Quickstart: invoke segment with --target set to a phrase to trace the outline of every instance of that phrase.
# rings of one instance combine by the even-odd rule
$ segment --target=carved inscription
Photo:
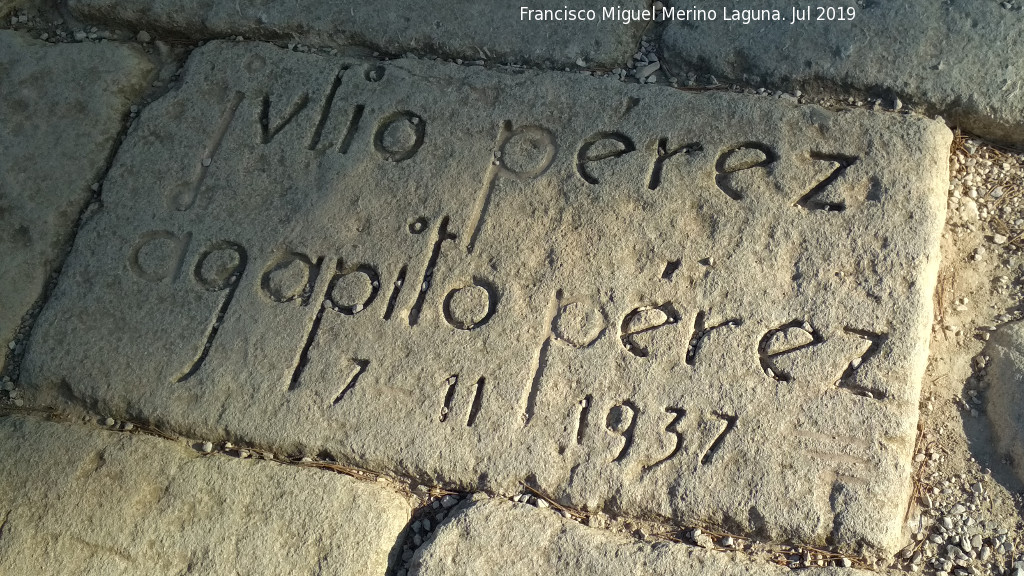
[[[914,406],[914,360],[924,264],[932,255],[911,241],[916,233],[881,213],[931,217],[919,190],[895,190],[918,172],[889,173],[877,150],[894,142],[881,127],[857,134],[858,116],[752,101],[664,92],[673,106],[595,87],[592,99],[537,94],[518,77],[410,60],[370,65],[348,57],[315,59],[316,68],[289,73],[242,59],[236,75],[193,102],[172,91],[161,106],[196,125],[194,138],[176,132],[163,139],[154,119],[140,124],[147,156],[171,159],[149,186],[159,191],[157,207],[138,210],[137,165],[111,169],[110,203],[81,233],[82,243],[115,238],[101,279],[84,265],[67,273],[89,286],[115,286],[139,312],[101,300],[96,307],[113,318],[83,316],[80,325],[128,326],[132,338],[168,356],[131,374],[159,385],[126,402],[177,427],[214,426],[275,449],[331,453],[338,461],[417,479],[498,491],[524,481],[580,509],[629,509],[666,517],[721,512],[713,521],[813,544],[878,520],[865,510],[868,496],[896,492],[910,419],[898,419]],[[775,517],[796,498],[801,518],[785,526]],[[897,302],[889,286],[917,292]],[[212,75],[211,65],[195,66],[190,73]]]

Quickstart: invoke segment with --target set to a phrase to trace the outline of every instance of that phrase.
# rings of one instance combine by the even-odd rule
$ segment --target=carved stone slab
[[[1024,94],[1019,63],[1024,54],[1024,12],[1003,2],[855,2],[802,6],[782,0],[767,0],[754,6],[734,0],[715,4],[715,21],[697,20],[708,15],[693,14],[688,21],[673,21],[666,29],[662,40],[668,66],[684,64],[709,72],[724,80],[749,82],[770,88],[801,89],[811,95],[825,93],[849,95],[851,89],[890,102],[897,96],[920,111],[939,115],[972,132],[988,138],[1021,144],[1024,140]],[[777,15],[780,21],[766,20]]]
[[[0,370],[4,364],[8,344],[15,336],[23,317],[41,296],[70,238],[77,218],[92,194],[90,186],[101,177],[131,102],[146,89],[153,66],[141,49],[107,43],[78,46],[55,46],[31,39],[27,34],[0,30],[0,212],[0,348]],[[64,122],[49,121],[60,117]]]
[[[647,8],[647,18],[651,18],[648,3],[642,0],[627,0],[611,6],[596,0],[584,0],[568,7],[562,0],[536,0],[527,4],[468,0],[377,0],[369,3],[356,0],[292,0],[286,3],[272,0],[204,0],[70,0],[69,7],[81,19],[169,32],[198,39],[220,38],[241,35],[248,39],[279,40],[322,46],[360,45],[394,55],[413,51],[473,61],[510,62],[576,67],[580,58],[587,66],[622,67],[633,54],[649,21],[636,21]]]
[[[102,575],[257,574],[385,574],[392,546],[410,517],[411,505],[396,493],[338,474],[267,462],[201,455],[191,448],[151,436],[99,431],[76,425],[15,416],[0,417],[0,525],[2,529],[0,572],[11,575],[50,574]]]
[[[541,510],[528,505],[496,499],[476,504],[460,511],[442,525],[414,558],[410,574],[414,576],[485,576],[489,575],[528,576],[536,574],[588,574],[594,576],[622,576],[634,574],[677,574],[681,576],[746,576],[750,575],[781,576],[792,573],[787,568],[743,555],[711,551],[685,544],[652,544],[640,542],[624,534],[590,528],[559,516],[552,510]],[[830,567],[802,570],[798,573],[810,576],[868,576],[869,572]]]
[[[54,296],[34,331],[23,378],[39,403],[83,403],[111,414],[146,419],[194,437],[239,439],[287,452],[331,455],[352,464],[460,487],[513,493],[526,481],[574,506],[664,517],[825,546],[893,548],[907,501],[921,375],[925,366],[947,177],[948,129],[935,122],[857,112],[841,113],[728,94],[694,95],[559,73],[505,74],[415,60],[354,62],[299,55],[265,45],[212,43],[193,53],[181,87],[146,109],[126,140],[105,183],[104,208],[83,226]]]

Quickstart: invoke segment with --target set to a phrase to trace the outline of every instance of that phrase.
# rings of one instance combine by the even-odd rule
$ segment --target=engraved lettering
[[[858,358],[852,359],[836,385],[840,388],[845,389],[854,394],[876,399],[885,399],[888,395],[883,391],[863,385],[858,383],[858,372],[863,366],[867,362],[877,355],[881,347],[888,339],[888,335],[855,328],[847,327],[844,332],[870,342],[863,352]]]
[[[720,450],[728,434],[734,430],[738,419],[737,416],[717,412],[713,414],[715,418],[721,421],[720,431],[712,442],[705,451],[700,460],[701,465],[709,465]]]
[[[657,141],[656,150],[656,156],[653,164],[648,186],[648,190],[656,190],[660,185],[662,178],[664,163],[668,160],[679,154],[686,156],[702,150],[702,145],[698,142],[693,142],[685,144],[671,150],[668,149],[668,139],[663,137]]]
[[[551,327],[557,313],[559,301],[562,297],[562,293],[559,289],[553,295],[548,305],[544,319],[544,328],[543,337],[533,363],[531,372],[533,376],[527,389],[524,400],[523,425],[528,425],[532,419],[535,412],[536,406],[544,371],[547,365],[547,359],[553,335]]]
[[[649,306],[639,307],[626,314],[621,324],[620,340],[625,350],[637,357],[643,358],[649,356],[650,352],[646,339],[655,331],[679,323],[680,315],[670,302],[653,307]]]
[[[347,154],[355,135],[357,132],[365,109],[365,105],[359,104],[354,107],[348,123],[343,137],[339,145],[338,150],[341,154]]]
[[[280,257],[263,272],[260,283],[261,289],[273,302],[283,303],[297,301],[299,306],[307,306],[309,302],[321,270],[323,256],[314,260],[305,254],[294,252],[288,252]]]
[[[303,92],[296,100],[282,119],[271,127],[270,118],[271,100],[269,94],[265,94],[262,99],[260,119],[261,137],[261,143],[265,145],[270,143],[277,134],[278,134],[286,127],[305,109],[309,102],[309,96],[308,92]]]
[[[351,316],[359,313],[371,306],[378,296],[380,287],[379,274],[372,266],[365,264],[360,264],[353,269],[345,272],[338,271],[331,280],[325,298],[325,305],[335,311],[345,315]]]
[[[589,306],[580,302],[572,302],[561,307],[554,321],[553,333],[556,338],[576,348],[585,348],[589,347],[602,337],[606,329],[607,323],[603,310],[599,307]]]
[[[591,136],[583,143],[578,151],[576,165],[577,171],[583,180],[590,184],[598,184],[599,180],[588,170],[587,164],[608,159],[618,158],[636,150],[634,142],[626,135],[615,132],[600,132]],[[605,146],[591,154],[591,150],[603,142],[611,142],[619,145],[610,147]]]
[[[522,126],[513,130],[511,121],[505,121],[500,128],[495,147],[495,159],[485,174],[484,184],[477,196],[472,218],[468,222],[467,229],[472,231],[466,238],[467,253],[472,254],[481,231],[490,205],[494,187],[498,178],[506,176],[522,181],[535,179],[545,172],[553,162],[557,152],[556,138],[550,130],[539,126]]]
[[[723,152],[718,158],[715,165],[716,172],[715,180],[717,187],[734,200],[743,200],[744,194],[731,184],[731,178],[734,174],[748,170],[767,167],[778,160],[778,155],[766,144],[755,142],[749,142]]]
[[[191,233],[186,233],[179,235],[166,230],[158,230],[144,233],[130,251],[128,258],[129,269],[138,277],[149,282],[158,283],[166,280],[173,282],[180,275],[191,239]]]
[[[834,154],[826,154],[811,152],[810,156],[813,160],[837,164],[835,168],[828,176],[800,198],[795,205],[809,210],[842,211],[846,210],[846,203],[842,201],[834,202],[822,201],[821,196],[829,186],[845,174],[846,170],[856,162],[858,157]]]
[[[229,101],[216,130],[203,151],[203,155],[197,164],[198,174],[190,187],[178,189],[177,194],[172,194],[170,203],[172,208],[178,211],[185,211],[191,208],[196,201],[215,157],[245,96],[241,91],[235,91]]]
[[[678,427],[687,413],[685,409],[680,407],[667,407],[663,410],[668,414],[673,416],[672,420],[665,426],[664,431],[672,435],[675,439],[673,448],[666,456],[644,467],[643,471],[647,472],[663,464],[677,455],[683,447],[683,436],[682,432]]]
[[[331,85],[326,94],[319,118],[315,127],[309,143],[307,149],[311,151],[316,150],[321,138],[326,124],[330,116],[336,94],[342,83],[343,77],[345,73],[349,68],[343,65],[334,77]]]
[[[689,365],[695,365],[696,357],[705,338],[715,330],[726,328],[737,327],[742,325],[742,320],[737,318],[727,320],[715,325],[708,325],[706,318],[708,313],[701,311],[696,314],[693,333],[690,339],[685,359],[685,363]]]
[[[608,432],[621,436],[623,439],[623,444],[617,455],[613,458],[612,462],[619,462],[625,459],[633,443],[634,431],[639,412],[639,410],[635,404],[627,400],[619,404],[612,407],[606,417],[606,428]]]
[[[337,258],[335,266],[335,271],[327,286],[323,299],[314,318],[290,378],[288,391],[292,391],[298,388],[301,376],[309,360],[309,354],[319,331],[325,311],[329,309],[347,316],[355,315],[373,303],[379,293],[379,277],[375,269],[368,265],[363,264],[344,272],[342,258]],[[360,283],[359,276],[365,278]]]
[[[442,252],[444,242],[457,240],[457,236],[448,230],[449,217],[445,215],[442,219],[438,228],[438,233],[425,269],[420,287],[420,291],[409,314],[409,325],[414,326],[418,324],[423,306],[428,292],[430,288],[435,270]]]
[[[365,372],[370,365],[370,361],[366,359],[351,358],[353,368],[343,388],[333,401],[331,405],[338,405],[344,398],[356,385],[358,380]]]
[[[800,320],[795,320],[776,328],[768,331],[759,342],[758,349],[760,364],[766,375],[777,381],[788,382],[792,380],[792,375],[782,369],[776,364],[775,359],[823,343],[824,339],[821,334],[807,323]]]
[[[474,278],[473,283],[467,286],[454,289],[448,292],[443,303],[443,314],[446,321],[455,328],[461,330],[472,330],[486,324],[495,313],[498,301],[498,293],[496,287],[491,283],[480,278]]]
[[[409,111],[400,111],[392,114],[382,120],[374,134],[373,141],[374,149],[388,161],[397,163],[408,159],[415,155],[424,143],[426,123],[421,116]],[[411,131],[411,138],[399,136],[398,132]]]

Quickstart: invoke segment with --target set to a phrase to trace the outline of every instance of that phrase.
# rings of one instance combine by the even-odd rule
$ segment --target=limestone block
[[[104,206],[84,226],[28,349],[21,383],[29,402],[64,407],[88,405],[107,414],[152,421],[195,438],[239,438],[278,452],[333,455],[345,463],[463,489],[514,493],[526,479],[573,507],[728,527],[731,531],[849,549],[896,547],[909,494],[920,385],[926,361],[945,201],[949,131],[938,122],[857,111],[843,113],[735,94],[694,94],[559,73],[507,74],[419,60],[358,61],[297,54],[265,45],[215,42],[193,52],[181,88],[143,110],[104,184]]]
[[[131,47],[106,43],[75,46],[56,46],[29,39],[28,35],[0,30],[0,213],[0,253],[4,254],[0,272],[0,364],[24,316],[40,297],[72,233],[76,220],[92,193],[89,187],[101,177],[130,104],[145,89],[153,66],[143,53]]]
[[[9,576],[51,575],[188,575],[385,574],[392,545],[411,515],[410,503],[394,492],[338,474],[263,461],[243,460],[216,455],[204,456],[178,443],[143,435],[99,431],[81,426],[15,416],[0,417],[0,561],[0,572]]]
[[[1024,56],[1024,12],[1000,2],[903,2],[839,3],[832,6],[797,6],[782,0],[759,2],[756,6],[734,0],[716,4],[716,20],[697,20],[707,16],[691,15],[689,21],[674,20],[664,33],[663,44],[668,66],[685,64],[714,74],[721,81],[744,81],[777,89],[800,89],[809,94],[862,92],[869,96],[884,98],[891,107],[897,97],[921,110],[938,115],[978,135],[1013,143],[1024,143],[1024,80],[1022,63]],[[763,10],[778,12],[779,21],[748,19]],[[743,8],[749,12],[744,24]]]

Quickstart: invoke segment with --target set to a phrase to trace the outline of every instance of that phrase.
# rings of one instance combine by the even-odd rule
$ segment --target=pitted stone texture
[[[395,55],[411,51],[471,61],[481,60],[575,67],[581,58],[587,66],[623,66],[636,50],[647,21],[625,25],[615,20],[601,20],[606,4],[592,0],[581,1],[569,8],[595,10],[595,21],[533,21],[522,19],[521,10],[526,5],[509,2],[481,2],[474,0],[431,0],[412,2],[401,0],[380,0],[375,2],[303,0],[284,2],[269,0],[202,0],[69,0],[69,8],[81,19],[174,33],[202,39],[241,35],[249,39],[284,40],[322,46],[361,45]],[[532,9],[563,10],[566,5],[560,0],[540,0],[527,5]],[[618,5],[621,9],[641,10],[648,7],[644,0],[629,0]]]
[[[718,79],[791,90],[800,89],[811,96],[821,94],[848,95],[852,90],[893,103],[895,97],[929,114],[937,114],[971,132],[999,141],[1024,143],[1024,69],[1020,63],[1024,55],[1024,11],[1005,9],[1000,2],[873,2],[866,6],[848,1],[834,6],[857,9],[853,21],[818,21],[819,11],[813,7],[810,22],[790,23],[793,18],[793,2],[770,0],[755,5],[734,1],[716,4],[717,21],[672,22],[663,35],[666,64],[675,71],[680,64],[715,75]],[[722,6],[731,9],[778,9],[784,21],[743,24],[739,21],[724,21]]]
[[[232,459],[215,455],[204,457],[180,444],[148,436],[98,431],[84,427],[13,416],[0,417],[0,572],[12,576],[47,574],[109,575],[249,574],[253,575],[320,574],[385,574],[392,545],[410,517],[411,505],[395,493],[341,475],[262,461]]]
[[[417,60],[363,63],[301,55],[264,45],[212,43],[193,52],[180,89],[146,108],[123,147],[105,185],[103,209],[81,229],[62,279],[33,336],[21,380],[35,403],[59,405],[82,401],[107,413],[151,420],[200,438],[240,438],[286,453],[330,453],[347,463],[462,488],[514,493],[527,478],[572,506],[668,517],[782,539],[846,548],[895,546],[907,500],[921,376],[925,365],[947,178],[948,129],[935,122],[858,111],[842,113],[735,95],[694,95],[560,73],[505,74]],[[729,162],[731,173],[715,175],[737,146],[763,150],[765,165]],[[777,330],[805,331],[804,338],[774,338]]]
[[[998,450],[1002,453],[1011,455],[1015,473],[1024,482],[1024,322],[1014,322],[1000,327],[992,336],[984,354],[990,357],[986,378],[989,384],[986,412],[991,422]]]
[[[682,576],[780,576],[792,573],[789,569],[741,554],[711,551],[684,544],[651,544],[638,541],[624,534],[588,528],[574,521],[563,518],[551,510],[541,510],[525,504],[514,504],[504,500],[489,500],[463,509],[443,524],[413,559],[410,576],[529,576],[540,574],[604,576],[676,574]],[[836,568],[815,568],[799,571],[810,576],[868,576],[866,571]]]
[[[0,347],[0,369],[8,346],[25,314],[40,297],[72,232],[76,219],[91,195],[90,186],[101,176],[130,103],[145,89],[152,66],[144,54],[134,48],[105,43],[79,46],[52,46],[19,33],[0,30],[0,146],[0,252],[4,257],[0,270]]]

